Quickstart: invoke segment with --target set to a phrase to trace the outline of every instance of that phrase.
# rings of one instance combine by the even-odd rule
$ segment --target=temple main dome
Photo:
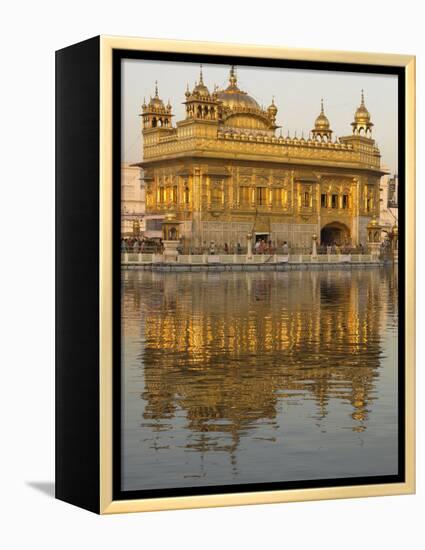
[[[224,107],[233,110],[244,108],[256,110],[263,112],[260,106],[255,99],[237,87],[237,80],[234,67],[232,66],[229,79],[229,86],[225,89],[216,91],[217,99],[221,101]]]
[[[228,87],[222,90],[215,90],[215,97],[221,104],[225,121],[225,125],[241,128],[255,130],[265,130],[270,131],[273,125],[268,112],[261,107],[255,99],[246,92],[240,89],[237,84],[237,79],[234,67],[231,67]]]

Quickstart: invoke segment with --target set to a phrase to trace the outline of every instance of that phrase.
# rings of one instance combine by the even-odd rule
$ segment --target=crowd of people
[[[226,241],[223,246],[212,241],[210,243],[204,242],[202,246],[197,247],[181,242],[177,248],[179,254],[208,254],[212,255],[221,254],[245,254],[247,251],[247,246],[243,247],[240,242],[228,244]],[[161,254],[165,248],[161,238],[152,239],[141,237],[132,236],[121,238],[121,253],[156,253]],[[259,239],[253,245],[252,253],[256,255],[272,255],[276,254],[287,255],[290,253],[297,254],[308,254],[312,252],[311,247],[290,247],[287,241],[275,245],[271,240]],[[317,245],[317,254],[367,254],[367,248],[361,244],[354,246],[347,244],[332,244]],[[384,241],[381,248],[385,247]]]
[[[121,239],[121,253],[129,253],[162,253],[163,247],[162,239],[148,239],[144,237],[126,237]]]
[[[356,247],[349,244],[339,244],[333,243],[331,244],[327,244],[321,245],[317,247],[317,253],[320,254],[366,254],[368,249],[360,243]]]

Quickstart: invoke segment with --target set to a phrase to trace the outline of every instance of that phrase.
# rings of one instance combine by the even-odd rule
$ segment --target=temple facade
[[[249,233],[256,240],[263,239],[278,247],[287,242],[290,247],[310,247],[313,235],[317,235],[319,244],[355,245],[367,243],[367,224],[379,215],[379,183],[383,173],[380,152],[372,136],[373,125],[362,94],[360,106],[356,110],[350,135],[335,139],[322,102],[320,112],[308,137],[283,137],[276,122],[277,108],[273,99],[267,108],[261,107],[253,97],[239,88],[235,68],[230,68],[228,87],[210,91],[205,84],[201,67],[199,80],[191,91],[188,87],[185,93],[186,118],[173,123],[172,105],[163,103],[156,84],[154,97],[142,104],[143,161],[138,165],[143,168],[146,193],[146,214],[175,219],[179,237],[186,246],[201,247],[214,242],[217,246],[245,244]]]

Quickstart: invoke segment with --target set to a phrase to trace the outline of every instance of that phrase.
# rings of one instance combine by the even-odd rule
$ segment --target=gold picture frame
[[[98,275],[99,304],[98,351],[99,410],[98,469],[98,513],[105,514],[255,504],[409,494],[415,492],[415,57],[410,55],[294,49],[289,48],[186,41],[101,36],[97,38],[99,70],[99,180],[98,220],[99,250]],[[404,293],[405,307],[405,357],[398,359],[405,364],[405,481],[399,483],[339,486],[335,487],[294,489],[221,494],[211,494],[126,500],[113,500],[113,309],[112,305],[113,287],[113,149],[113,54],[115,50],[193,54],[230,56],[263,59],[280,59],[304,62],[319,62],[331,65],[336,63],[389,66],[402,68],[405,73],[405,178],[406,185],[405,204],[406,221],[404,235],[405,257]],[[58,497],[72,502],[72,497],[58,493]]]

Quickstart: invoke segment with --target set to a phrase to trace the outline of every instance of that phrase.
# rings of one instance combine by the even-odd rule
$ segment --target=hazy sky
[[[365,102],[374,124],[373,135],[381,151],[383,165],[388,167],[392,173],[397,172],[397,77],[390,75],[375,75],[359,73],[351,73],[238,66],[237,70],[238,86],[255,98],[258,103],[267,107],[271,102],[273,95],[278,109],[277,120],[285,137],[289,129],[291,137],[296,132],[299,138],[302,132],[307,137],[320,110],[320,101],[323,96],[325,111],[335,135],[339,137],[352,134],[351,122],[361,99],[361,89],[364,88]],[[174,113],[173,123],[186,117],[183,103],[187,82],[191,90],[199,77],[199,64],[135,60],[123,60],[123,135],[122,160],[129,162],[141,161],[142,155],[140,111],[145,96],[147,102],[154,94],[155,80],[158,80],[159,95],[166,104],[170,98]],[[228,86],[229,66],[223,65],[203,64],[204,82],[212,92],[215,83],[222,89]]]

